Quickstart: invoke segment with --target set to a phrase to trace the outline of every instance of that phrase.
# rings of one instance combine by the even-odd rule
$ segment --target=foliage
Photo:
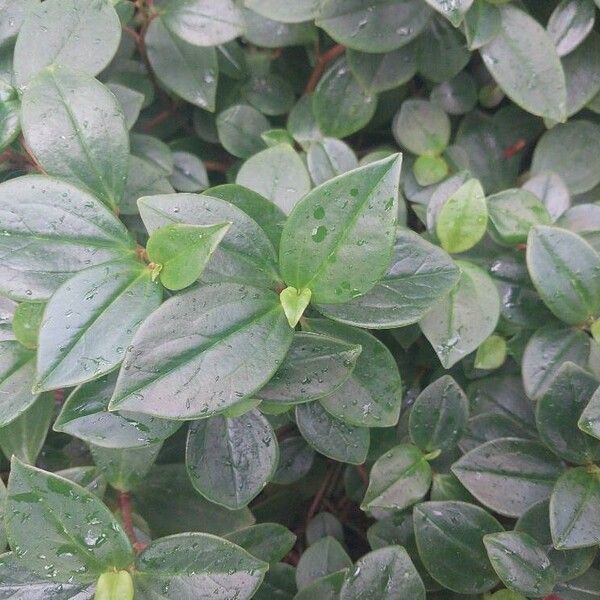
[[[600,37],[595,0],[0,0],[0,554],[0,599],[83,600],[268,600],[500,600],[597,598],[600,590],[600,122]]]

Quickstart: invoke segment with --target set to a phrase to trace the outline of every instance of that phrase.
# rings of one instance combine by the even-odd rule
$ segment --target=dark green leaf
[[[6,524],[10,544],[18,555],[26,555],[27,568],[39,576],[58,578],[67,581],[91,582],[104,571],[127,568],[133,560],[133,551],[126,535],[121,526],[101,501],[89,491],[60,477],[24,464],[17,459],[13,459],[8,489]]]
[[[537,597],[550,594],[554,586],[555,580],[555,572],[542,546],[533,538],[526,533],[510,532],[502,532],[485,535],[483,539],[490,560],[495,571],[506,586],[513,590],[529,596]]]
[[[372,467],[369,478],[369,485],[361,505],[362,510],[380,508],[402,510],[421,499],[429,490],[432,475],[430,466],[422,452],[415,446],[405,444],[393,448],[378,459]]]
[[[24,300],[44,300],[50,297],[61,284],[75,273],[89,266],[102,264],[129,255],[133,256],[134,245],[126,230],[116,218],[93,197],[69,184],[45,177],[32,175],[4,182],[0,186],[0,213],[2,217],[2,234],[0,238],[3,258],[0,268],[0,290],[11,297]]]
[[[276,295],[272,292],[230,283],[220,283],[198,287],[170,299],[143,322],[127,351],[110,406],[111,410],[130,410],[167,418],[184,419],[204,418],[221,411],[251,395],[268,381],[287,352],[292,339],[292,333]]]
[[[276,473],[273,477],[272,481],[281,485],[291,484],[305,477],[311,469],[315,458],[315,454],[311,447],[300,436],[292,435],[284,439],[279,443],[280,453],[280,458]]]
[[[295,568],[286,563],[275,563],[270,566],[261,585],[253,597],[254,600],[295,600],[296,587],[295,578]]]
[[[280,266],[286,283],[299,289],[310,288],[315,302],[342,304],[371,289],[383,275],[388,267],[393,245],[397,205],[399,171],[401,162],[399,155],[394,156],[351,171],[321,185],[307,195],[298,203],[285,224],[282,236],[280,252]]]
[[[188,436],[186,450],[186,466],[193,485],[207,499],[230,509],[239,509],[248,504],[263,488],[272,477],[277,467],[279,455],[277,442],[274,431],[265,417],[259,411],[253,410],[237,418],[217,417],[197,421],[191,425]]]
[[[488,513],[478,506],[461,502],[450,501],[448,502],[425,502],[416,506],[413,512],[416,541],[421,559],[432,576],[446,588],[462,594],[473,594],[485,592],[493,588],[499,582],[488,559],[482,539],[483,535],[502,531],[501,525]]]
[[[438,379],[425,388],[416,399],[411,409],[409,423],[409,430],[412,441],[424,451],[429,452],[448,449],[454,446],[463,433],[466,426],[469,410],[467,397],[453,378],[447,375]]]
[[[301,590],[320,578],[331,574],[346,568],[352,567],[352,562],[340,543],[335,539],[331,537],[326,537],[321,539],[309,547],[302,555],[296,571],[296,582],[299,590]]]
[[[348,569],[344,569],[333,573],[320,577],[302,589],[294,596],[294,600],[313,600],[318,597],[321,600],[339,600],[339,595]]]
[[[248,158],[266,147],[260,136],[264,132],[268,130],[270,126],[268,121],[259,111],[252,107],[244,104],[238,104],[230,107],[219,113],[216,122],[219,141],[228,152],[240,158]]]
[[[137,592],[144,598],[152,598],[168,600],[183,600],[197,596],[199,591],[207,597],[234,597],[240,600],[249,600],[262,581],[268,565],[253,557],[244,550],[228,541],[208,534],[198,533],[184,533],[153,541],[138,557],[136,561],[135,583]]]
[[[524,513],[531,505],[549,496],[556,480],[562,471],[561,464],[542,444],[534,441],[515,438],[503,438],[484,443],[466,454],[452,466],[452,471],[466,488],[484,505],[500,514],[517,517]]]
[[[486,0],[474,0],[473,4],[465,16],[464,21],[464,29],[469,49],[475,50],[488,43],[500,32],[501,20],[500,12],[498,8]]]
[[[273,563],[284,558],[292,548],[296,540],[296,536],[283,526],[275,523],[263,523],[241,529],[223,536],[229,541],[239,546],[258,559],[269,563]]]
[[[317,402],[311,402],[297,406],[295,412],[298,429],[304,438],[315,450],[332,459],[341,462],[356,464],[363,464],[367,457],[370,440],[369,428],[356,427],[349,425],[333,417]]]
[[[183,151],[175,151],[173,155],[174,164],[172,173],[169,178],[169,181],[176,190],[182,192],[196,192],[201,191],[209,187],[208,175],[205,167],[201,160],[195,155],[191,153]]]

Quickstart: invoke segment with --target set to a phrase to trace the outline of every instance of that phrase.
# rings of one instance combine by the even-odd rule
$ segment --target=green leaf
[[[302,160],[290,145],[284,143],[266,149],[253,155],[243,164],[236,177],[236,183],[253,190],[272,202],[287,214],[291,211],[299,200],[308,193],[311,187],[309,174]]]
[[[350,376],[356,365],[357,360],[361,352],[361,345],[333,337],[316,333],[295,332],[290,349],[276,372],[266,385],[255,394],[261,400],[284,404],[293,404],[312,401],[329,395],[341,386]]]
[[[533,538],[526,533],[510,532],[502,532],[485,535],[483,539],[490,560],[495,571],[506,586],[515,591],[534,597],[544,596],[552,592],[555,581],[555,573],[551,563],[543,547]]]
[[[0,484],[0,552],[4,551],[7,545],[7,541],[6,534],[4,526],[4,508],[6,501],[7,493],[5,485],[3,481]],[[1,565],[0,568],[1,571]]]
[[[219,283],[195,288],[168,300],[145,321],[135,335],[126,355],[109,408],[113,410],[129,410],[166,418],[186,420],[206,417],[221,411],[251,395],[268,381],[285,355],[290,345],[293,333],[288,324],[276,294],[272,292],[230,283]]]
[[[206,499],[230,509],[238,509],[247,505],[253,498],[257,496],[274,474],[279,458],[278,446],[274,431],[265,417],[259,411],[253,410],[237,418],[222,417],[218,416],[198,421],[192,424],[189,430],[186,449],[186,466],[193,485]]]
[[[341,589],[346,575],[347,569],[342,570],[320,577],[305,587],[300,590],[297,594],[293,596],[293,600],[312,600],[315,598],[322,600],[338,600]]]
[[[597,389],[592,395],[587,405],[581,413],[578,423],[578,427],[587,434],[600,439],[600,391]]]
[[[173,155],[169,146],[157,138],[149,135],[134,133],[130,133],[131,154],[143,159],[159,168],[165,175],[170,175],[173,170]]]
[[[105,85],[116,97],[124,116],[127,128],[131,129],[137,121],[145,99],[144,95],[141,92],[118,83],[109,83]]]
[[[399,1],[379,0],[366,6],[361,0],[323,0],[316,24],[327,32],[333,39],[349,48],[366,52],[387,52],[407,44],[419,34],[427,23],[432,11],[425,3],[418,0],[403,0]]]
[[[435,86],[432,90],[430,97],[431,101],[438,105],[447,113],[452,115],[469,113],[474,108],[477,103],[477,85],[474,78],[467,72],[463,71],[449,81],[443,82]],[[455,147],[451,147],[447,152],[456,152]]]
[[[567,91],[567,116],[573,116],[587,105],[591,103],[600,90],[600,34],[593,30],[588,36],[583,43],[567,56],[563,57],[562,64],[565,76]]]
[[[239,158],[248,158],[265,148],[265,144],[260,135],[270,128],[269,121],[259,111],[252,107],[244,104],[237,104],[229,107],[218,114],[216,124],[219,141],[228,152]]]
[[[284,226],[280,250],[280,267],[286,283],[299,289],[308,287],[312,292],[313,300],[318,303],[344,303],[372,288],[383,275],[388,267],[392,250],[397,209],[398,183],[401,160],[399,154],[348,172],[315,188],[297,204]]]
[[[595,8],[593,0],[561,0],[553,11],[547,25],[547,31],[556,47],[557,52],[559,56],[564,56],[570,53],[577,48],[588,35],[594,26],[595,14]]]
[[[22,302],[17,307],[14,313],[12,326],[15,338],[24,346],[29,349],[35,349],[38,344],[38,333],[42,319],[42,315],[46,304],[42,302]]]
[[[94,462],[102,474],[113,488],[120,491],[129,492],[141,483],[153,465],[161,448],[162,442],[140,447],[128,448],[116,448],[96,446],[91,443],[89,446]]]
[[[280,301],[287,318],[290,327],[294,328],[296,326],[310,302],[311,296],[311,290],[307,288],[299,290],[290,286],[281,291],[280,296]]]
[[[413,172],[418,185],[425,186],[436,184],[445,179],[448,174],[448,164],[444,158],[437,156],[428,156],[424,155],[418,157],[413,166]]]
[[[131,260],[127,260],[95,266],[82,271],[64,283],[55,293],[46,306],[39,337],[36,390],[48,390],[84,383],[110,371],[122,361],[127,347],[140,323],[161,304],[162,294],[160,287],[151,280],[151,271],[142,264]]]
[[[394,358],[385,345],[366,331],[325,320],[310,319],[302,326],[306,330],[336,337],[348,343],[361,346],[362,350],[350,377],[333,392],[320,399],[321,403],[330,414],[348,424],[360,427],[391,427],[397,423],[401,405],[402,385],[399,372]]]
[[[442,0],[426,0],[429,5],[445,17],[457,28],[462,22],[465,15],[473,3],[473,0],[459,0],[456,2],[449,3]]]
[[[596,555],[596,547],[581,548],[566,550],[558,550],[553,547],[549,516],[549,498],[534,505],[520,517],[515,526],[515,531],[523,532],[534,538],[544,549],[554,568],[557,582],[570,580],[581,575],[589,569]]]
[[[563,321],[570,324],[577,324],[593,320],[600,315],[600,256],[589,244],[578,235],[560,228],[537,226],[530,231],[527,247],[527,263],[530,276],[543,301],[554,314]]]
[[[593,465],[566,470],[559,478],[554,487],[550,501],[550,524],[553,543],[556,549],[571,549],[598,545],[600,541],[600,473],[598,467]]]
[[[37,0],[4,0],[0,5],[0,45],[4,45],[6,42],[13,41],[20,29],[26,16],[38,4]]]
[[[431,344],[444,368],[449,368],[476,349],[495,329],[500,312],[500,304],[497,290],[491,278],[481,269],[470,263],[462,261],[457,263],[461,271],[460,280],[447,296],[439,300],[420,320],[420,327]]]
[[[20,133],[20,103],[18,99],[16,91],[12,87],[0,80],[0,151],[5,149],[13,143]]]
[[[317,307],[320,312],[334,320],[356,326],[376,329],[402,327],[418,322],[427,311],[456,285],[459,275],[458,268],[446,253],[409,229],[398,229],[396,236],[392,261],[385,275],[370,291],[343,304],[319,304]]]
[[[488,559],[482,539],[485,534],[502,531],[502,526],[488,513],[476,505],[453,501],[446,502],[425,502],[416,506],[413,512],[416,541],[420,556],[429,573],[446,588],[461,594],[476,594],[490,590],[497,584],[498,579]]]
[[[445,375],[429,385],[421,392],[412,405],[409,420],[409,431],[412,442],[426,452],[451,449],[462,436],[465,429],[469,413],[469,407],[467,397],[461,388],[451,376]]]
[[[35,354],[16,341],[0,341],[0,427],[8,424],[34,403],[38,395],[31,392],[35,374]]]
[[[30,150],[47,173],[86,189],[113,209],[119,205],[124,191],[128,165],[129,145],[127,129],[122,111],[115,97],[107,88],[91,77],[73,72],[63,68],[50,68],[41,72],[29,83],[22,96],[21,123],[24,137]]]
[[[346,58],[340,58],[326,72],[319,81],[312,98],[313,112],[319,127],[325,135],[338,138],[346,137],[362,129],[374,116],[377,104],[377,96],[369,94],[355,78],[347,63]]]
[[[94,600],[133,600],[134,596],[134,590],[133,581],[128,571],[119,571],[117,572],[109,572],[101,574],[98,580]]]
[[[480,53],[487,68],[502,89],[515,103],[533,114],[559,121],[565,120],[566,94],[565,78],[559,58],[551,38],[537,21],[525,12],[511,5],[500,7],[501,19],[500,31],[492,40],[480,48]]]
[[[564,182],[571,193],[576,194],[587,192],[600,183],[600,126],[589,121],[579,120],[574,120],[567,123],[557,125],[543,134],[536,145],[531,166],[531,172],[536,175],[549,171],[558,175]],[[572,148],[571,152],[565,152],[565,148]]]
[[[50,297],[61,284],[75,273],[89,266],[102,264],[129,255],[133,256],[134,245],[125,228],[100,202],[85,192],[69,184],[47,177],[31,175],[10,180],[0,184],[0,212],[3,216],[2,234],[0,238],[3,260],[0,266],[0,291],[12,298],[23,300],[44,300]]]
[[[487,207],[494,232],[502,242],[511,245],[526,243],[530,229],[537,225],[548,225],[552,222],[550,215],[542,202],[532,193],[522,189],[510,189],[487,197]]]
[[[8,536],[11,546],[17,553],[26,554],[27,568],[37,575],[72,581],[91,582],[104,572],[113,569],[126,569],[133,560],[133,549],[121,526],[102,502],[90,492],[66,479],[25,464],[15,458],[12,462],[8,488],[6,523]]]
[[[154,3],[166,27],[174,34],[190,44],[201,46],[212,46],[224,43],[233,39],[242,34],[242,22],[240,13],[233,0],[222,0],[217,7],[211,0],[158,0]]]
[[[464,21],[464,30],[468,45],[469,50],[475,50],[488,43],[497,35],[500,30],[501,22],[501,14],[498,8],[485,0],[474,0],[473,4],[465,16]]]
[[[165,439],[174,433],[180,426],[180,422],[163,420],[148,415],[126,412],[108,412],[108,405],[112,396],[117,377],[117,371],[113,372],[88,383],[78,386],[67,398],[53,426],[55,431],[66,433],[97,446],[112,448],[130,448],[154,444]]]
[[[323,537],[331,536],[343,543],[344,537],[343,526],[335,516],[328,512],[322,511],[316,515],[307,523],[306,530],[306,541],[309,546],[313,544]]]
[[[254,12],[247,9],[243,9],[244,31],[244,36],[250,43],[267,48],[276,48],[290,46],[311,44],[315,41],[317,34],[313,23],[307,22],[287,24],[261,16]]]
[[[275,251],[267,236],[257,223],[242,210],[227,201],[205,195],[195,194],[170,194],[140,198],[138,204],[143,222],[150,234],[158,228],[174,223],[205,226],[221,224],[228,221],[232,224],[214,252],[203,273],[203,281],[212,282],[220,282],[228,280],[252,284],[262,287],[272,287],[280,279],[277,272]]]
[[[283,4],[278,0],[244,0],[244,4],[253,11],[265,17],[286,23],[298,23],[314,19],[318,14],[321,2],[321,0],[295,0],[293,4]]]
[[[397,446],[387,452],[376,461],[371,470],[368,487],[361,505],[362,510],[369,510],[379,508],[402,510],[413,504],[425,496],[429,489],[432,475],[430,466],[423,454],[416,446],[406,444]]]
[[[150,64],[159,81],[167,88],[185,100],[205,110],[214,111],[216,98],[218,66],[216,49],[212,47],[203,47],[185,40],[180,37],[169,28],[169,22],[166,17],[153,19],[145,35],[145,43]]]
[[[597,379],[573,363],[565,362],[561,367],[549,387],[537,402],[536,407],[536,421],[541,440],[558,456],[571,463],[580,464],[589,463],[600,460],[600,442],[581,432],[577,427],[577,423],[584,407],[588,404],[599,384]]]
[[[562,179],[558,174],[550,172],[542,172],[534,176],[524,183],[522,189],[531,192],[540,199],[548,211],[552,221],[556,221],[570,206],[570,193]]]
[[[54,413],[54,399],[49,393],[40,396],[22,413],[8,424],[0,428],[0,448],[9,461],[13,455],[29,464],[35,464],[44,444]]]
[[[358,162],[353,150],[343,141],[333,138],[325,138],[324,140],[315,142],[310,145],[307,155],[307,164],[309,172],[314,183],[318,185],[343,173],[358,167]]]
[[[276,563],[269,566],[269,569],[265,575],[265,578],[253,598],[255,600],[271,600],[275,598],[278,600],[295,600],[296,587],[295,580],[295,568],[286,563]]]
[[[231,225],[227,223],[208,226],[201,226],[181,224],[178,223],[164,226],[152,232],[147,243],[147,250],[149,259],[160,266],[160,281],[168,289],[177,291],[186,288],[196,281],[200,276],[211,256]]]
[[[354,569],[346,579],[340,594],[340,600],[358,600],[362,598],[385,598],[391,600],[399,600],[403,598],[408,598],[416,600],[425,600],[426,596],[424,585],[408,554],[402,546],[392,546],[376,550],[367,554],[356,562]]]
[[[271,242],[274,248],[278,249],[282,227],[286,217],[282,210],[275,204],[254,191],[237,184],[226,184],[207,189],[204,194],[210,196],[224,200],[234,205],[243,211],[255,221],[259,224]]]
[[[168,180],[176,190],[182,192],[196,192],[201,191],[209,187],[208,175],[203,162],[195,155],[191,153],[182,151],[175,151],[173,155],[174,162],[173,171]]]
[[[254,518],[248,509],[231,511],[206,500],[193,488],[186,470],[184,464],[168,464],[153,467],[140,486],[134,491],[136,507],[147,522],[154,536],[161,536],[192,531],[200,531],[220,536],[254,524]]]
[[[270,73],[254,73],[249,80],[245,82],[241,88],[242,97],[244,98],[264,115],[275,116],[287,114],[293,106],[295,102],[295,98],[294,89],[288,80],[276,74]]]
[[[410,99],[403,102],[400,109],[395,115],[392,125],[392,132],[398,143],[416,155],[437,156],[445,149],[449,142],[451,130],[449,118],[441,108],[432,102],[418,99]]]
[[[488,212],[483,189],[479,181],[475,179],[470,179],[448,198],[439,210],[436,222],[436,233],[441,242],[442,247],[448,252],[455,253],[463,252],[470,249],[478,243],[485,234],[487,228]]]
[[[240,600],[249,600],[262,581],[268,565],[253,557],[244,550],[228,541],[211,535],[199,533],[185,533],[155,540],[139,555],[136,561],[135,583],[137,592],[144,598],[159,598],[167,600],[181,600],[185,598],[193,598],[199,591],[207,597],[234,597]]]
[[[555,482],[562,471],[561,462],[541,444],[535,441],[515,438],[501,438],[484,443],[467,453],[452,466],[452,471],[471,494],[487,507],[502,515],[517,517],[524,513],[531,505],[549,496]]]
[[[368,428],[351,426],[333,417],[317,402],[311,402],[296,406],[295,413],[297,426],[304,439],[317,451],[327,457],[340,462],[354,464],[361,464],[365,462],[368,453],[370,440],[370,433]]]
[[[138,215],[138,209],[137,200],[141,197],[151,195],[175,193],[174,189],[166,177],[165,170],[160,167],[154,162],[131,155],[129,158],[127,179],[122,201],[119,208],[120,215]]]
[[[0,554],[0,597],[8,599],[28,598],[46,598],[54,600],[92,600],[96,584],[66,583],[60,583],[49,579],[47,574],[38,575],[31,572],[23,559],[17,556],[15,552]]]
[[[98,74],[107,66],[117,51],[121,36],[121,24],[110,0],[96,0],[82,4],[76,0],[47,0],[43,3],[36,3],[33,9],[28,11],[21,27],[15,48],[14,69],[16,82],[20,86],[24,86],[38,73],[50,65],[63,66],[91,76]]]
[[[476,369],[483,369],[492,370],[501,367],[505,362],[507,355],[507,345],[505,339],[498,335],[490,335],[479,347],[476,353],[474,364]]]
[[[270,563],[274,563],[284,558],[292,548],[296,540],[296,536],[285,527],[276,523],[262,523],[235,531],[226,535],[225,539],[239,546],[258,559]]]
[[[302,555],[296,570],[296,582],[299,590],[303,589],[320,578],[337,572],[343,569],[352,567],[352,561],[340,543],[334,538],[329,536],[319,540],[308,548]]]
[[[348,50],[346,54],[348,64],[354,76],[365,89],[371,94],[391,90],[409,81],[415,74],[417,69],[416,56],[416,45],[412,43],[390,52],[377,54]]]
[[[558,584],[554,591],[564,597],[569,595],[573,598],[578,599],[587,600],[587,598],[593,598],[597,593],[598,586],[600,585],[600,570],[592,568],[590,568],[586,573],[570,581]]]
[[[280,451],[280,458],[277,470],[272,480],[273,482],[281,485],[285,485],[293,483],[305,477],[311,469],[314,463],[315,455],[313,449],[299,436],[294,435],[284,438],[279,445]]]

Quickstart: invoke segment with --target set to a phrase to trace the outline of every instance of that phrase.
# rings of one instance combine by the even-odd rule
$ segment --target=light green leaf
[[[425,496],[429,489],[432,475],[431,468],[422,452],[415,446],[408,444],[404,444],[395,447],[388,451],[376,461],[371,470],[369,478],[369,485],[361,504],[363,510],[379,508],[402,510],[413,504]]]
[[[439,211],[436,222],[436,233],[441,242],[443,248],[448,252],[457,253],[468,250],[478,243],[484,235],[487,228],[488,212],[483,189],[479,181],[475,179],[470,179],[448,198]]]
[[[149,259],[160,266],[160,281],[168,289],[177,291],[186,288],[197,280],[200,276],[212,254],[230,227],[230,223],[225,223],[209,226],[203,226],[179,224],[166,225],[154,231],[147,242],[147,251]]]
[[[137,592],[144,598],[158,598],[166,600],[180,600],[196,596],[200,589],[206,597],[219,598],[234,597],[238,600],[249,600],[262,581],[268,565],[253,557],[244,550],[228,541],[208,534],[198,533],[185,533],[155,540],[139,555],[136,561],[135,584]]]
[[[14,336],[22,345],[29,349],[35,349],[38,344],[38,334],[45,305],[43,302],[28,302],[26,301],[19,304],[15,310],[12,325]]]
[[[110,406],[110,410],[128,410],[167,418],[184,420],[204,418],[221,411],[250,396],[266,383],[275,371],[289,348],[293,335],[277,297],[273,292],[231,283],[220,283],[198,287],[169,299],[142,324],[127,351]]]
[[[192,483],[198,492],[210,501],[230,509],[238,509],[245,506],[259,494],[273,475],[277,466],[279,454],[275,433],[266,418],[256,409],[236,418],[222,417],[218,416],[198,421],[192,424],[189,430],[186,449],[186,466]]]
[[[475,357],[474,365],[476,369],[481,369],[492,370],[501,367],[504,363],[507,356],[507,345],[506,341],[503,337],[494,334],[489,337],[481,344],[477,350]]]
[[[470,263],[459,261],[458,265],[461,271],[461,276],[457,286],[450,291],[449,295],[439,300],[420,320],[420,327],[434,349],[444,367],[449,368],[476,349],[495,329],[500,313],[500,304],[497,290],[491,278],[481,269]]]
[[[414,154],[421,155],[436,156],[444,150],[450,140],[450,120],[444,111],[432,102],[416,99],[411,99],[403,102],[400,109],[394,118],[392,126],[392,132],[398,143],[405,147]]]
[[[557,52],[551,38],[537,21],[525,12],[511,4],[500,7],[501,17],[500,31],[492,40],[480,48],[480,53],[487,68],[505,93],[518,105],[533,114],[559,121],[566,120],[566,89],[564,75]]]
[[[127,347],[140,323],[161,304],[162,292],[158,284],[151,280],[151,271],[142,264],[131,260],[127,260],[96,266],[82,271],[63,284],[55,293],[46,306],[39,337],[36,390],[48,390],[75,385],[89,381],[111,370],[122,361]]]
[[[63,478],[27,465],[15,458],[12,465],[8,488],[6,527],[11,547],[27,554],[27,568],[37,575],[48,577],[49,570],[56,578],[90,583],[107,570],[127,568],[133,562],[133,551],[124,530],[105,505],[89,491]],[[49,560],[52,566],[48,569]]]
[[[530,276],[543,301],[556,316],[568,324],[578,324],[593,320],[600,315],[600,256],[585,240],[578,235],[560,228],[537,226],[532,229],[528,237],[527,250],[527,264]]]
[[[164,20],[158,17],[152,20],[145,36],[145,42],[149,61],[152,68],[160,82],[180,97],[201,108],[211,111],[215,110],[218,68],[216,48],[199,46],[180,37],[169,28],[166,16]]]
[[[307,288],[299,290],[291,286],[284,289],[280,294],[280,300],[290,327],[294,328],[298,323],[310,301],[311,295],[311,290]]]
[[[28,11],[21,27],[15,48],[14,67],[16,83],[20,86],[24,86],[38,73],[50,65],[63,66],[94,77],[107,66],[117,51],[121,36],[121,24],[110,0],[94,0],[82,3],[77,0],[47,0],[42,3],[36,3],[33,9]]]
[[[299,289],[308,287],[312,292],[313,300],[318,303],[343,303],[371,289],[383,275],[388,267],[394,240],[401,156],[396,155],[354,170],[339,176],[314,189],[297,204],[284,226],[280,250],[280,267],[286,283]]]
[[[47,173],[70,182],[89,191],[113,209],[118,206],[123,195],[128,167],[129,146],[128,133],[123,114],[116,98],[107,88],[91,77],[61,68],[48,68],[40,73],[29,83],[22,96],[22,108],[21,123],[26,142],[31,151]]]
[[[119,571],[117,572],[111,572],[103,573],[98,579],[94,600],[133,600],[134,596],[134,590],[133,581],[128,571]]]

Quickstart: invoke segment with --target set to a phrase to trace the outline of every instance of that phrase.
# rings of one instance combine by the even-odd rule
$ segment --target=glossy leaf
[[[198,287],[168,300],[142,324],[127,351],[110,405],[109,410],[129,410],[166,418],[185,419],[204,418],[223,410],[256,392],[270,378],[285,355],[291,343],[292,333],[276,295],[272,292],[229,283],[221,283]],[[244,343],[249,350],[248,354],[239,351]],[[258,352],[257,340],[262,340],[262,347]]]
[[[237,418],[219,417],[198,421],[190,427],[186,449],[186,465],[193,485],[206,499],[231,509],[238,509],[248,504],[262,489],[274,474],[278,460],[278,447],[274,432],[268,421],[260,412],[253,410]]]
[[[128,539],[121,526],[100,500],[87,490],[60,477],[24,464],[17,459],[13,459],[8,489],[6,524],[8,536],[11,546],[17,553],[27,553],[27,568],[41,576],[48,577],[48,572],[53,573],[55,578],[85,582],[94,581],[96,577],[112,568],[125,569],[133,560],[133,552]],[[41,537],[39,531],[45,531]]]
[[[421,319],[419,323],[422,330],[434,349],[444,367],[449,368],[476,349],[495,329],[500,311],[498,294],[492,281],[486,273],[471,263],[460,261],[459,266],[461,273],[458,283],[447,296],[439,300]]]
[[[431,469],[423,453],[415,446],[406,444],[398,446],[387,452],[376,461],[372,468],[369,479],[369,485],[361,505],[362,509],[384,508],[398,510],[402,510],[421,499],[427,492],[431,483]]]
[[[208,226],[176,224],[167,225],[156,230],[151,234],[146,247],[149,259],[160,266],[160,281],[168,289],[177,291],[186,288],[198,279],[214,251],[229,229],[230,224],[226,223]]]
[[[416,541],[420,556],[429,573],[446,588],[461,594],[471,594],[480,593],[492,589],[499,581],[488,559],[482,539],[484,535],[502,531],[501,525],[488,513],[478,506],[461,502],[450,501],[448,502],[425,502],[416,506],[413,512]]]
[[[595,16],[595,8],[592,0],[583,0],[579,3],[572,0],[562,0],[553,11],[547,25],[547,30],[555,45],[559,56],[563,56],[568,54],[574,50],[586,37],[593,27]]]
[[[579,428],[586,433],[600,439],[600,393],[597,388],[596,390],[592,395],[587,405],[586,405],[579,418],[578,423]]]
[[[121,201],[127,175],[129,144],[126,124],[122,111],[114,95],[95,79],[61,68],[51,68],[41,72],[29,83],[22,97],[22,108],[21,121],[24,137],[31,151],[47,173],[70,182],[91,192],[111,208],[117,207]],[[57,138],[63,141],[57,146]]]
[[[453,447],[464,432],[469,412],[468,400],[464,392],[452,377],[447,375],[438,379],[426,387],[419,395],[412,406],[409,421],[409,431],[411,439],[418,447],[427,452],[432,452],[436,450],[445,450]]]
[[[35,302],[22,302],[17,307],[14,313],[12,325],[14,336],[22,345],[29,349],[35,349],[38,344],[38,335],[43,313],[45,307],[45,303]]]
[[[400,163],[400,157],[396,155],[389,158],[346,173],[315,188],[297,204],[284,226],[280,250],[280,267],[286,283],[299,289],[310,288],[313,300],[318,303],[343,303],[369,290],[386,271],[390,259],[393,243]],[[352,271],[348,270],[349,264],[353,266]]]
[[[351,560],[339,542],[335,539],[331,537],[325,537],[313,544],[304,552],[296,570],[296,582],[299,590],[303,589],[321,577],[328,575],[352,566]]]
[[[280,296],[280,301],[287,318],[290,327],[295,328],[309,304],[311,297],[311,290],[307,288],[298,291],[296,288],[290,286],[281,291]]]
[[[511,5],[500,7],[501,17],[500,32],[479,50],[486,66],[504,92],[517,104],[533,114],[563,122],[566,116],[566,89],[564,75],[553,41],[539,23],[525,12]]]
[[[261,134],[269,129],[269,122],[259,111],[252,107],[244,104],[238,104],[230,107],[219,113],[216,120],[216,124],[219,140],[225,149],[235,156],[242,158],[248,158],[257,152],[263,149],[265,145],[261,138]]]
[[[267,564],[253,557],[244,550],[228,541],[211,535],[198,533],[187,533],[158,539],[153,542],[137,557],[135,579],[136,589],[143,597],[176,600],[187,598],[201,590],[203,594],[216,598],[234,595],[240,600],[249,600],[260,584],[268,567]]]
[[[3,261],[0,267],[0,290],[10,297],[25,300],[46,300],[65,281],[74,274],[89,266],[102,264],[133,254],[133,242],[120,222],[92,196],[69,184],[50,178],[32,175],[5,182],[0,185],[0,212],[3,216],[1,243]]]
[[[452,471],[464,486],[484,505],[500,514],[517,517],[524,513],[531,505],[549,496],[553,486],[562,471],[561,464],[542,444],[534,441],[515,438],[502,438],[484,443],[467,453],[452,466]]]
[[[272,563],[284,558],[286,554],[290,551],[294,544],[296,536],[283,526],[276,523],[263,523],[234,531],[224,536],[224,538],[242,548],[256,558],[265,562]]]
[[[0,345],[0,399],[0,426],[5,426],[16,418],[35,402],[38,395],[31,392],[35,374],[35,354],[16,341],[2,341]]]

